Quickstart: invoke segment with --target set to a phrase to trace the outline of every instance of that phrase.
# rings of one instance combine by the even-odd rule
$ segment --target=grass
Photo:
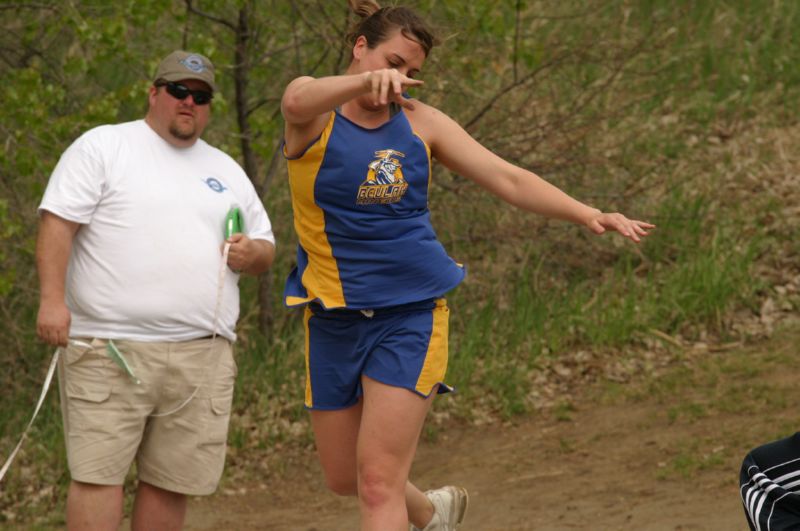
[[[657,412],[649,421],[650,425],[663,428],[664,434],[661,451],[664,455],[656,474],[657,479],[695,478],[707,470],[734,471],[748,449],[791,434],[797,430],[793,406],[799,397],[793,380],[784,376],[795,372],[799,365],[795,355],[799,330],[795,324],[775,331],[771,340],[718,353],[708,353],[701,358],[690,362],[679,360],[664,373],[646,376],[623,391],[613,387],[599,388],[597,400],[621,404],[630,402],[652,404]]]
[[[657,479],[669,479],[677,476],[685,479],[692,478],[702,471],[714,468],[727,468],[728,461],[722,450],[714,451],[707,451],[709,444],[714,444],[713,440],[708,439],[701,441],[684,441],[676,454],[667,461],[657,475]]]

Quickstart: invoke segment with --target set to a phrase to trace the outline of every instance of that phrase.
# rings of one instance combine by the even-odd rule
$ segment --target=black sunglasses
[[[190,95],[191,95],[196,105],[205,105],[210,103],[213,98],[213,94],[211,91],[201,90],[193,90],[180,83],[172,82],[158,83],[156,87],[163,86],[166,88],[166,92],[178,100],[184,100]]]

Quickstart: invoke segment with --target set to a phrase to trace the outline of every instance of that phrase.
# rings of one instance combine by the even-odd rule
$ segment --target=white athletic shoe
[[[434,516],[427,526],[421,530],[411,525],[409,531],[455,531],[462,522],[466,513],[468,505],[468,492],[462,487],[450,486],[446,486],[441,488],[427,491],[425,494],[432,503],[434,507]]]

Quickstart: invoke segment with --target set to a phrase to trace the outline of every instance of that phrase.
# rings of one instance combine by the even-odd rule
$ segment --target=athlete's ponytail
[[[348,0],[351,9],[358,17],[363,19],[367,18],[382,8],[380,6],[375,0]]]
[[[382,8],[375,0],[348,0],[351,9],[359,18],[347,37],[348,43],[353,45],[360,35],[365,37],[369,48],[373,48],[389,38],[398,29],[405,37],[418,43],[423,49],[426,56],[439,41],[428,24],[413,10],[404,6]]]

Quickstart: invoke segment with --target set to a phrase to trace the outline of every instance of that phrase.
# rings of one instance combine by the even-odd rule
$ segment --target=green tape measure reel
[[[232,206],[226,215],[224,225],[224,237],[226,240],[236,233],[242,233],[244,230],[244,223],[240,209],[236,206]]]

